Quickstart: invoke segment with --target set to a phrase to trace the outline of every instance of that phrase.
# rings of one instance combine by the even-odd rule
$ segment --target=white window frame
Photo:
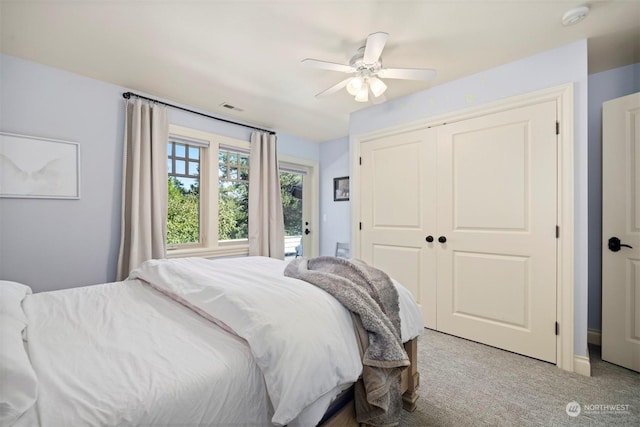
[[[241,239],[222,242],[218,242],[218,193],[217,176],[219,152],[220,147],[243,152],[250,152],[250,142],[171,124],[169,124],[169,138],[178,140],[187,144],[191,143],[201,147],[200,166],[200,243],[171,246],[167,248],[167,258],[193,257],[214,257],[248,255],[249,249],[248,239]]]

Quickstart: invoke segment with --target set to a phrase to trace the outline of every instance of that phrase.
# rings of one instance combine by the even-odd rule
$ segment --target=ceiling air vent
[[[236,107],[228,103],[224,102],[220,104],[220,106],[228,109],[240,112],[243,112],[244,110],[238,107]]]

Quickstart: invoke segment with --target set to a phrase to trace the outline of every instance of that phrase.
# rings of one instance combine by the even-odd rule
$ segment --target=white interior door
[[[555,363],[556,359],[556,219],[557,167],[556,102],[549,101],[450,124],[438,128],[438,234],[446,243],[438,243],[437,293],[438,305],[438,330]]]
[[[603,103],[603,208],[602,217],[603,227],[602,272],[602,359],[640,372],[640,92]],[[619,242],[612,240],[609,244],[611,238],[618,238]]]
[[[427,129],[382,138],[362,144],[360,173],[361,193],[361,228],[360,257],[365,261],[386,272],[410,290],[422,310],[426,327],[436,328],[435,261],[433,239],[435,235],[435,209],[436,145],[433,130]],[[427,236],[431,236],[432,243],[427,242]]]

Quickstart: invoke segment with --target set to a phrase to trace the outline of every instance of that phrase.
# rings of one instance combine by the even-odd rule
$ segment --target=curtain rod
[[[130,99],[132,96],[149,101],[161,104],[170,107],[209,118],[220,121],[249,128],[256,130],[267,132],[270,134],[275,134],[275,131],[270,130],[257,127],[250,125],[237,122],[213,116],[196,111],[161,101],[156,99],[150,98],[131,92],[123,93],[123,98]]]

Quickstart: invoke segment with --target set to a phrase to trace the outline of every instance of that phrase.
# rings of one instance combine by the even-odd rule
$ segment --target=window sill
[[[174,258],[197,257],[210,258],[234,256],[248,256],[249,249],[247,244],[243,245],[236,245],[220,246],[216,248],[204,248],[200,247],[194,248],[168,249],[166,253],[166,258]]]

